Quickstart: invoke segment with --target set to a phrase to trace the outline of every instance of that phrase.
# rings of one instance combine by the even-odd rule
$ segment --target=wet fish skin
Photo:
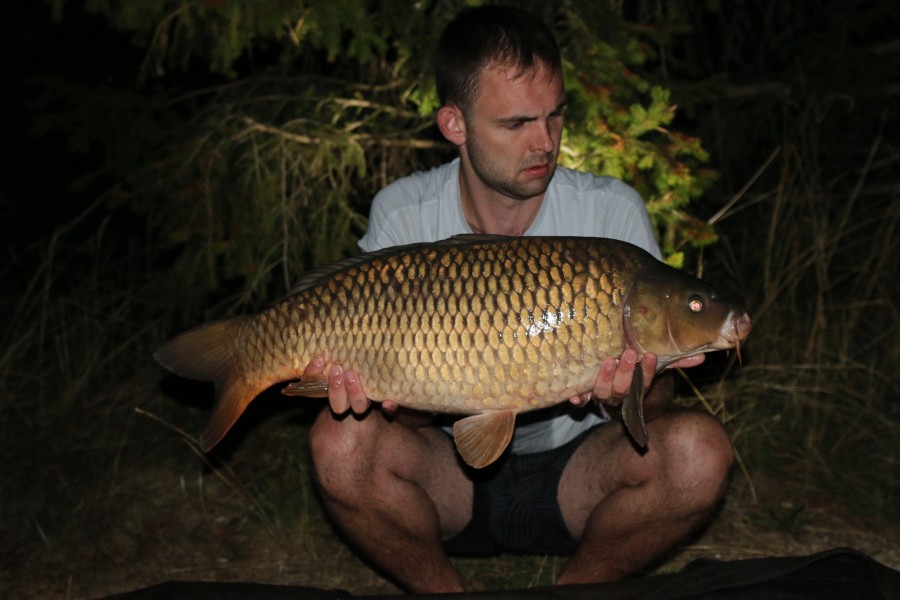
[[[344,261],[308,274],[286,299],[257,314],[206,324],[171,340],[154,354],[159,362],[181,376],[215,381],[219,400],[201,442],[206,450],[215,445],[258,393],[276,383],[299,378],[312,356],[354,367],[373,400],[392,400],[411,409],[475,416],[459,421],[455,441],[465,459],[482,467],[500,455],[511,437],[515,414],[555,404],[591,390],[603,359],[620,355],[628,347],[657,354],[660,369],[684,356],[733,346],[749,332],[750,321],[743,309],[722,300],[707,284],[660,263],[648,253],[628,243],[601,238],[461,236],[440,242],[393,248]],[[324,380],[291,385],[288,394],[325,395]],[[629,430],[639,443],[647,432],[634,409]]]

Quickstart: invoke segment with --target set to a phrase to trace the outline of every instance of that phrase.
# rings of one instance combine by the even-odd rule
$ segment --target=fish
[[[324,376],[303,380],[303,372],[313,357],[324,357],[326,366],[338,363],[357,371],[372,401],[392,400],[401,407],[460,416],[451,430],[457,450],[467,464],[480,469],[496,461],[510,444],[518,413],[549,407],[592,390],[602,362],[629,349],[656,354],[658,372],[682,358],[716,350],[738,348],[752,327],[749,315],[740,305],[727,301],[707,283],[671,267],[632,243],[606,238],[576,237],[516,237],[470,234],[435,242],[398,246],[345,259],[305,274],[284,299],[257,313],[227,318],[198,326],[164,343],[153,355],[160,364],[181,377],[214,382],[217,399],[209,422],[200,439],[204,452],[213,449],[258,394],[276,384],[289,382],[282,392],[290,396],[327,397],[327,381]],[[637,446],[646,447],[649,438],[643,414],[643,372],[637,365],[629,396],[623,402],[622,421]]]

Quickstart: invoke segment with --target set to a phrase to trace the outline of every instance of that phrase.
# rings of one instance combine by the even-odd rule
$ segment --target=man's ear
[[[466,132],[465,123],[461,109],[455,105],[447,104],[438,109],[436,120],[438,126],[441,132],[446,139],[456,146],[460,146],[464,144],[466,140]]]

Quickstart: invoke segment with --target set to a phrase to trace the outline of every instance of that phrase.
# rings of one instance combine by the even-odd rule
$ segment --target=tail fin
[[[208,452],[224,437],[253,399],[267,387],[266,385],[258,386],[250,384],[237,377],[233,377],[220,386],[216,386],[218,398],[210,420],[201,437],[201,445],[204,452]]]
[[[220,441],[250,403],[268,384],[248,378],[244,366],[239,364],[233,352],[234,325],[245,317],[237,317],[203,325],[188,331],[167,342],[154,353],[154,357],[162,366],[183,377],[214,382],[217,400],[211,419],[201,438],[201,444],[204,451],[208,451]]]

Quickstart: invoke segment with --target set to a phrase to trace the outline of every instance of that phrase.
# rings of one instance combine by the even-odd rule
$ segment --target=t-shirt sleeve
[[[414,204],[407,188],[398,180],[379,191],[374,198],[371,206],[367,231],[358,244],[363,251],[369,252],[388,247],[412,243],[418,241],[413,233],[416,227],[414,221],[417,217],[413,208]]]
[[[607,214],[603,215],[603,223],[598,223],[597,228],[601,236],[627,241],[646,250],[658,259],[662,257],[645,204],[636,190],[624,182],[617,180],[612,180],[609,192],[616,197],[616,201],[609,205]]]

